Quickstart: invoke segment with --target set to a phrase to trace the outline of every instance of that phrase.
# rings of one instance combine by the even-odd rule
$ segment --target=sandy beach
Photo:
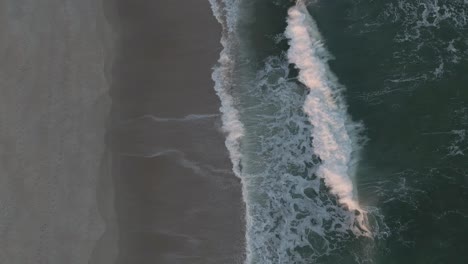
[[[82,264],[91,262],[98,257],[94,252],[99,243],[103,254],[98,263],[113,263],[117,255],[117,237],[102,243],[101,238],[104,233],[113,230],[110,224],[115,216],[113,209],[112,186],[105,142],[106,129],[109,123],[110,107],[109,84],[105,74],[109,59],[110,28],[104,17],[101,1],[64,1],[50,0],[44,1],[6,0],[0,2],[0,155],[0,263],[48,264],[59,263]]]
[[[0,0],[0,156],[0,263],[42,264],[181,263],[242,263],[244,247],[243,210],[240,182],[231,172],[231,166],[220,130],[219,103],[214,93],[211,72],[220,50],[220,28],[211,13],[208,1],[175,2],[171,1],[73,0],[57,1]],[[183,117],[192,114],[206,115],[199,118]],[[175,118],[163,121],[154,117]]]

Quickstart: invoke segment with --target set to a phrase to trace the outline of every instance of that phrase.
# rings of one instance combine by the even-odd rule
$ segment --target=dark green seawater
[[[241,1],[219,1],[223,20],[235,16],[231,31],[224,27],[226,40],[225,51],[230,59],[229,82],[226,86],[243,127],[243,134],[237,150],[241,157],[239,163],[247,208],[247,263],[338,263],[429,264],[468,263],[468,0],[373,1],[369,0],[319,0],[306,2],[307,8],[322,36],[320,41],[333,58],[321,55],[320,46],[314,47],[318,56],[339,80],[337,105],[344,104],[349,117],[344,119],[351,143],[361,145],[350,153],[357,161],[356,170],[351,175],[354,191],[366,217],[371,234],[364,235],[356,228],[358,212],[341,203],[332,186],[321,176],[319,168],[327,163],[313,143],[322,140],[312,132],[318,127],[304,111],[304,101],[312,95],[307,86],[298,79],[299,70],[287,58],[291,43],[285,35],[289,9],[295,5],[294,1],[267,0]],[[335,81],[325,78],[329,84]],[[354,125],[360,129],[349,129]]]
[[[376,240],[377,245],[374,263],[468,263],[468,140],[466,136],[468,125],[468,2],[452,0],[448,1],[321,1],[316,5],[310,5],[310,10],[327,41],[327,48],[338,58],[332,62],[332,69],[346,86],[350,115],[364,122],[369,140],[364,149],[359,167],[357,187],[361,202],[377,207],[384,217],[389,230],[388,238]]]

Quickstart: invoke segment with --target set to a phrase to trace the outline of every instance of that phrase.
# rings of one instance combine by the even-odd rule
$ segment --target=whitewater
[[[310,92],[305,101],[304,108],[313,127],[312,131],[314,151],[320,158],[322,162],[317,171],[320,176],[324,178],[332,193],[338,196],[340,203],[344,204],[351,210],[358,210],[361,214],[365,215],[364,211],[360,208],[353,185],[352,177],[355,177],[355,168],[360,147],[358,143],[358,134],[361,129],[359,124],[353,123],[348,116],[346,106],[340,93],[342,88],[326,63],[330,56],[324,47],[321,36],[312,18],[308,13],[305,4],[300,1],[288,11],[288,26],[285,33],[291,46],[288,52],[288,58],[299,70],[299,80],[308,87]],[[368,233],[362,217],[361,222]]]
[[[277,52],[261,59],[248,44],[246,31],[242,21],[251,13],[250,6],[242,1],[211,1],[213,12],[222,26],[222,53],[212,76],[215,83],[215,90],[221,101],[222,126],[226,137],[226,146],[229,151],[235,174],[241,179],[243,187],[243,197],[246,207],[246,263],[310,263],[339,250],[351,239],[369,238],[373,236],[367,218],[367,211],[358,203],[357,192],[353,186],[359,155],[363,140],[361,136],[362,125],[352,121],[347,112],[347,106],[342,95],[343,89],[327,64],[332,57],[327,51],[316,25],[303,2],[299,1],[288,10],[286,31],[276,39],[288,41],[289,47],[285,52]],[[290,64],[298,69],[297,73],[291,70]]]

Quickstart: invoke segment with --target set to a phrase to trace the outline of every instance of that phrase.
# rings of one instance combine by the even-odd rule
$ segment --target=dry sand
[[[110,32],[103,15],[102,2],[91,0],[0,0],[0,213],[0,264],[81,264],[100,259],[100,263],[114,263],[117,255],[117,234],[111,223],[115,217],[112,195],[113,191],[105,145],[105,136],[110,107],[109,85],[105,77],[106,67],[109,57]],[[113,234],[106,240],[101,239],[106,231]],[[99,245],[99,253],[94,252]]]

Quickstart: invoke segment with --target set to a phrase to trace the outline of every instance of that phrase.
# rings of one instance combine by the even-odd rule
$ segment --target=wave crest
[[[288,52],[288,58],[299,70],[299,80],[310,90],[304,105],[304,110],[307,114],[313,127],[312,131],[314,152],[320,157],[321,163],[316,173],[324,179],[332,194],[336,195],[340,203],[352,211],[356,211],[356,219],[359,225],[355,233],[365,234],[369,232],[366,222],[366,214],[357,201],[357,194],[353,187],[354,169],[359,148],[357,142],[357,131],[359,124],[353,123],[347,113],[347,107],[340,93],[342,88],[326,63],[330,56],[324,47],[321,36],[315,22],[309,14],[305,5],[301,0],[295,5],[289,9],[287,23],[286,36],[289,40],[290,48]]]

